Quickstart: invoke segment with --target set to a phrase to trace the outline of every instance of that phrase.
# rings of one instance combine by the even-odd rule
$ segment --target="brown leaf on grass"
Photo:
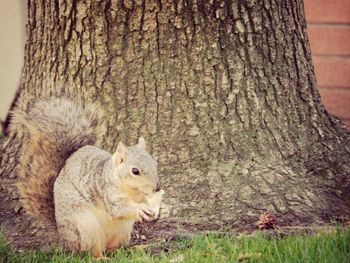
[[[274,215],[269,213],[264,213],[260,215],[259,219],[256,224],[256,225],[260,230],[273,229],[275,228],[276,224],[276,220]]]
[[[240,262],[251,259],[257,259],[261,257],[261,253],[256,253],[252,252],[254,253],[240,253],[237,258],[237,261]]]

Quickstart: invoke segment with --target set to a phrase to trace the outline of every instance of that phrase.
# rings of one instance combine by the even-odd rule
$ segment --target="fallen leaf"
[[[264,213],[260,215],[258,222],[256,222],[256,226],[261,230],[272,229],[274,229],[276,225],[276,220],[274,215],[269,213]]]

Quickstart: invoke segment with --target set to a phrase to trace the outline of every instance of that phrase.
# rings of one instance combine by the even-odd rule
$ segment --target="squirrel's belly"
[[[115,235],[119,236],[123,236],[127,235],[128,236],[131,234],[133,225],[135,221],[135,219],[129,218],[117,219],[113,219],[110,214],[109,214],[103,209],[99,207],[96,207],[91,209],[92,213],[93,212],[100,223],[106,235],[106,237],[110,237]]]

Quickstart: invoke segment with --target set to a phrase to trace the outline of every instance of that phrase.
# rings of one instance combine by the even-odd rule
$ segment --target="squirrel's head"
[[[124,185],[131,188],[142,192],[146,194],[152,193],[160,190],[160,186],[157,171],[157,163],[150,155],[146,150],[146,144],[144,139],[140,137],[137,144],[133,146],[126,147],[122,142],[119,142],[116,152],[112,155],[114,165],[116,169],[120,182]]]

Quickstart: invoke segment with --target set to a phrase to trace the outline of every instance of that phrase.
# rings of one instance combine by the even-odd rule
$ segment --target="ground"
[[[192,235],[173,237],[148,244],[135,245],[128,248],[124,248],[116,252],[107,254],[111,262],[117,261],[120,262],[168,262],[172,263],[179,262],[273,262],[342,262],[346,263],[350,262],[350,229],[341,227],[327,226],[328,227],[287,228],[263,231],[256,231],[251,234],[246,234],[210,233],[191,236]],[[0,263],[5,262],[92,262],[88,254],[82,253],[74,255],[57,250],[47,253],[36,251],[15,251],[8,246],[3,238],[0,241]]]

